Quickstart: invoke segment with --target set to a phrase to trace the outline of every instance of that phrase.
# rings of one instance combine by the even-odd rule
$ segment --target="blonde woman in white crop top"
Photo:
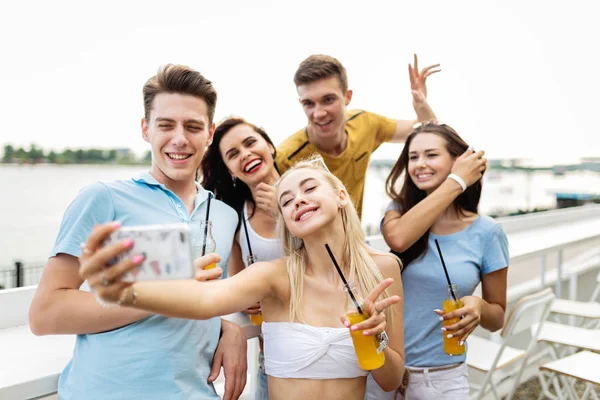
[[[385,330],[389,337],[389,346],[384,350],[385,364],[371,373],[375,381],[386,391],[393,391],[401,384],[404,368],[402,288],[398,258],[371,250],[365,243],[357,214],[342,183],[317,163],[301,162],[284,174],[276,185],[276,199],[280,211],[279,226],[287,257],[271,262],[258,262],[228,279],[208,282],[186,281],[151,281],[129,284],[118,281],[118,277],[135,266],[129,259],[107,269],[106,260],[124,250],[118,243],[106,250],[83,258],[80,272],[102,299],[172,317],[196,319],[205,319],[242,310],[260,301],[264,320],[265,354],[269,386],[269,398],[273,400],[339,399],[364,400],[367,372],[359,369],[344,315],[351,304],[324,245],[328,244],[348,280],[353,280],[365,298],[363,310],[370,318],[350,328],[361,330],[367,335],[376,335]],[[87,248],[95,248],[114,229],[107,224],[95,231],[85,244]],[[201,267],[218,259],[218,255],[210,254],[198,260],[197,266]]]

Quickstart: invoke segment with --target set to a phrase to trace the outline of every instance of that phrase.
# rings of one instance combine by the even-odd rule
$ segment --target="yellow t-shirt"
[[[340,156],[334,157],[321,153],[313,144],[309,142],[305,128],[298,131],[282,142],[277,148],[276,164],[282,174],[297,162],[307,158],[316,152],[321,155],[330,171],[344,183],[353,201],[359,216],[361,216],[365,179],[371,153],[375,151],[381,143],[391,140],[396,128],[396,120],[387,118],[373,113],[359,110],[347,111],[347,118],[345,129],[348,136],[347,147]]]

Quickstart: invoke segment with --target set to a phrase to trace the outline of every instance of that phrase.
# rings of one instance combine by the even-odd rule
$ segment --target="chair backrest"
[[[17,288],[0,290],[0,329],[4,329],[28,324],[28,315],[30,306],[37,287],[37,285]]]
[[[547,319],[552,303],[555,298],[554,292],[549,287],[544,290],[525,296],[518,300],[512,308],[507,318],[501,334],[504,338],[530,329],[533,324],[541,324]]]
[[[600,272],[599,272],[596,278],[597,285],[596,286],[591,297],[590,302],[600,301]]]

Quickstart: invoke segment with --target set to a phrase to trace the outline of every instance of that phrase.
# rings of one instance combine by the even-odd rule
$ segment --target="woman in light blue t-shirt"
[[[509,260],[507,239],[500,225],[491,218],[477,214],[482,187],[481,178],[487,163],[483,151],[475,152],[447,125],[431,122],[419,126],[407,139],[405,146],[386,183],[388,193],[393,200],[386,212],[382,227],[383,236],[393,252],[400,256],[405,266],[402,275],[404,290],[406,368],[410,371],[409,382],[405,396],[410,399],[466,399],[469,394],[465,362],[466,352],[458,356],[450,356],[443,351],[443,335],[458,337],[461,346],[478,325],[491,331],[499,330],[503,326],[506,303],[507,271]],[[448,292],[448,284],[436,246],[436,239],[441,249],[451,281],[459,287],[457,297],[464,303],[462,308],[445,314],[441,309]],[[443,328],[440,319],[447,319],[462,317],[459,322]],[[482,298],[472,295],[479,283],[482,283]]]

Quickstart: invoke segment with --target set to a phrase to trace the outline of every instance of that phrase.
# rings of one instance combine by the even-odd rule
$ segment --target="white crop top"
[[[256,233],[248,220],[248,215],[247,206],[245,202],[243,209],[244,217],[246,221],[246,225],[248,232],[248,237],[250,241],[250,246],[254,255],[257,256],[257,261],[260,262],[270,261],[278,259],[284,256],[284,252],[283,245],[280,239],[276,238],[264,238]],[[244,264],[247,268],[249,251],[244,224],[242,223],[239,230],[238,240],[240,245]]]
[[[348,328],[315,327],[300,323],[278,322],[264,322],[261,327],[264,340],[265,368],[268,375],[278,378],[330,379],[352,378],[366,376],[368,372],[360,368]]]

